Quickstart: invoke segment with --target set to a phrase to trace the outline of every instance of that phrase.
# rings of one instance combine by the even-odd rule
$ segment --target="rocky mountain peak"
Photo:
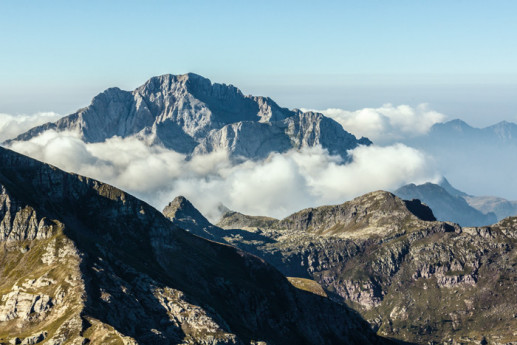
[[[463,129],[468,129],[472,128],[469,124],[464,121],[460,119],[454,119],[442,124],[448,127],[454,128],[458,130]]]
[[[235,212],[227,212],[218,226],[224,228],[223,235],[227,243],[257,255],[275,266],[288,277],[302,277],[309,281],[316,280],[330,298],[353,307],[370,322],[372,328],[380,334],[387,335],[404,343],[427,344],[483,343],[510,344],[517,339],[514,330],[516,325],[514,287],[517,278],[515,253],[517,217],[509,217],[489,227],[462,228],[455,224],[435,221],[432,211],[418,200],[402,200],[391,193],[377,190],[340,205],[312,208],[300,211],[280,221],[264,217],[248,216]],[[432,183],[424,188],[435,188]]]
[[[318,207],[300,211],[280,221],[278,228],[299,229],[321,235],[329,235],[347,237],[369,237],[380,233],[384,234],[400,231],[403,227],[405,230],[420,226],[422,221],[434,221],[435,219],[430,209],[418,201],[405,201],[386,191],[376,191],[361,196],[339,205]]]
[[[282,220],[266,217],[250,216],[241,214],[237,212],[226,212],[217,225],[225,229],[244,228],[264,228],[275,229],[286,236],[293,231],[301,231],[308,234],[328,237],[357,238],[368,238],[374,236],[385,236],[389,234],[407,231],[418,228],[436,220],[431,209],[426,205],[417,200],[402,200],[390,192],[382,191],[374,191],[338,205],[323,206],[305,209],[288,216]]]
[[[273,101],[269,98],[257,96],[246,96],[236,87],[232,85],[213,83],[208,79],[194,73],[189,73],[182,75],[176,75],[168,74],[151,78],[143,85],[133,92],[153,102],[158,98],[169,99],[169,102],[173,102],[179,98],[191,96],[195,99],[199,101],[210,110],[212,116],[209,120],[226,124],[242,121],[254,121],[267,122],[271,120],[277,121],[282,120],[295,114],[295,113],[281,108]]]
[[[210,224],[210,223],[193,205],[190,201],[183,196],[178,196],[171,202],[166,206],[162,212],[166,217],[170,219],[174,219],[180,221],[184,219],[188,219],[192,221],[200,226],[206,226]]]
[[[132,92],[111,88],[94,97],[90,105],[53,123],[48,123],[34,128],[7,142],[7,146],[13,141],[27,141],[48,130],[77,132],[86,143],[102,142],[115,136],[137,138],[149,145],[160,145],[185,155],[204,154],[219,150],[226,150],[234,159],[263,159],[273,152],[284,152],[290,149],[298,149],[320,145],[333,154],[338,154],[347,159],[348,155],[347,151],[359,145],[370,145],[370,141],[366,139],[358,140],[335,121],[316,113],[305,113],[280,107],[269,97],[244,95],[236,86],[214,83],[208,79],[193,73],[180,75],[169,74],[153,77]]]
[[[220,228],[213,226],[204,215],[203,216],[194,205],[187,199],[183,196],[178,196],[163,209],[162,214],[178,226],[196,235],[216,241],[224,243],[223,234]]]
[[[487,127],[486,130],[493,132],[495,136],[505,143],[512,142],[515,144],[515,140],[517,139],[517,124],[510,122],[506,121],[502,121],[494,125]]]
[[[444,189],[450,194],[455,196],[459,196],[464,197],[469,195],[459,190],[452,186],[448,180],[443,176],[442,177],[438,183],[438,185]]]
[[[459,119],[455,119],[450,121],[433,125],[429,134],[425,139],[430,140],[432,142],[421,141],[423,142],[416,141],[417,144],[424,144],[432,147],[439,146],[445,141],[448,149],[451,143],[464,145],[468,145],[470,150],[474,147],[485,147],[490,144],[511,144],[515,145],[517,137],[517,124],[507,121],[503,121],[487,127],[482,128],[474,127]]]
[[[164,93],[173,92],[182,88],[185,92],[205,90],[205,92],[213,86],[210,80],[194,73],[187,73],[180,75],[166,74],[158,76],[152,77],[141,86],[134,91],[136,93],[158,93],[156,92]]]

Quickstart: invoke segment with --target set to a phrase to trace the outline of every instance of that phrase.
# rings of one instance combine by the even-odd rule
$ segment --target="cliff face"
[[[26,141],[50,129],[58,131],[71,131],[78,132],[84,142],[100,142],[115,136],[124,137],[136,137],[151,145],[162,145],[177,152],[185,154],[203,154],[218,150],[226,150],[233,158],[260,159],[265,158],[270,152],[283,152],[293,148],[297,149],[319,145],[327,149],[333,154],[338,154],[347,159],[347,150],[355,148],[359,144],[368,145],[372,143],[366,138],[358,140],[351,134],[346,131],[336,122],[320,114],[289,110],[278,106],[272,99],[264,97],[246,96],[238,89],[231,85],[212,83],[207,79],[195,74],[190,73],[183,75],[164,75],[152,78],[132,92],[111,88],[96,96],[89,106],[57,121],[34,128],[14,139],[18,141]]]
[[[517,302],[513,296],[517,279],[517,218],[508,218],[490,227],[463,228],[455,224],[435,221],[430,209],[416,201],[404,201],[387,192],[374,192],[340,205],[303,210],[281,220],[243,215],[236,212],[227,212],[214,231],[210,230],[212,236],[262,257],[288,276],[315,280],[322,286],[328,296],[357,310],[378,334],[406,341],[424,344],[431,342],[446,343],[478,343],[484,340],[490,344],[505,344],[517,340],[517,320],[516,316]]]
[[[218,244],[192,235],[171,223],[152,207],[113,187],[81,176],[70,174],[7,150],[0,148],[0,268],[0,343],[48,344],[234,344],[265,342],[269,344],[305,344],[384,343],[369,330],[368,325],[348,309],[322,297],[295,289],[276,269],[257,258],[232,247]]]

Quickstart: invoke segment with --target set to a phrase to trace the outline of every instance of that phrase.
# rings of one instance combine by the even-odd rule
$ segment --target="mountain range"
[[[208,79],[192,73],[182,75],[164,75],[152,78],[132,92],[115,88],[111,88],[94,97],[90,105],[53,123],[48,123],[34,128],[5,143],[9,145],[13,141],[27,141],[48,130],[76,132],[87,143],[102,142],[115,136],[122,137],[136,137],[151,145],[160,145],[186,155],[205,154],[218,150],[225,150],[235,159],[259,159],[267,157],[270,152],[284,152],[293,148],[298,149],[320,145],[334,155],[340,155],[344,160],[348,159],[347,151],[359,145],[368,145],[372,142],[366,138],[359,139],[346,131],[337,122],[318,113],[282,108],[269,98],[243,95],[241,91],[232,85],[212,83]]]
[[[481,226],[490,225],[507,217],[513,216],[517,215],[517,201],[509,201],[503,198],[484,196],[472,196],[453,187],[446,178],[442,178],[438,184],[428,182],[420,185],[411,184],[400,187],[393,193],[404,199],[418,199],[430,206],[437,219],[443,221],[451,221],[459,224],[463,226]]]
[[[427,135],[427,137],[432,138],[437,141],[453,142],[456,143],[464,141],[470,142],[473,137],[476,137],[480,144],[487,144],[487,142],[508,145],[517,145],[517,124],[506,121],[502,121],[496,124],[482,128],[473,127],[464,121],[459,119],[455,119],[450,121],[433,125]]]
[[[439,220],[451,220],[466,226],[488,225],[507,217],[517,215],[517,202],[499,196],[505,196],[510,199],[516,198],[513,191],[517,188],[516,181],[513,177],[513,172],[517,167],[517,161],[511,158],[517,154],[517,123],[505,121],[483,128],[476,128],[459,119],[446,122],[434,124],[426,134],[403,140],[404,143],[429,155],[434,163],[440,167],[441,173],[446,175],[450,180],[462,185],[461,189],[468,190],[469,194],[451,186],[447,180],[442,179],[439,183],[416,186],[404,186],[394,192],[404,198],[419,198],[430,206]]]
[[[426,183],[421,185],[410,184],[401,187],[393,193],[404,199],[418,199],[430,206],[437,219],[444,221],[451,221],[459,224],[463,226],[479,226],[490,225],[497,222],[497,216],[492,212],[485,214],[470,206],[462,196],[452,195],[444,188],[437,184],[430,183]]]
[[[445,176],[463,190],[468,190],[469,194],[485,196],[499,196],[511,200],[517,198],[514,192],[517,188],[517,180],[513,178],[513,173],[517,168],[517,160],[512,159],[517,153],[517,124],[505,121],[483,128],[476,128],[461,120],[457,119],[447,122],[434,124],[426,134],[401,140],[407,145],[427,154],[435,166],[439,167],[440,173]],[[494,211],[487,208],[483,208],[483,212]]]
[[[281,273],[261,259],[233,247],[202,239],[176,226],[149,205],[114,187],[82,176],[66,173],[58,169],[0,147],[0,289],[2,296],[0,303],[0,344],[300,344],[381,344],[390,342],[375,335],[367,324],[352,310],[328,299],[293,287]]]
[[[453,187],[444,177],[438,184],[406,185],[392,193],[379,190],[343,203],[303,209],[282,219],[246,214],[224,208],[220,221],[212,223],[186,198],[178,195],[160,212],[148,204],[119,189],[94,179],[71,173],[0,147],[0,345],[9,344],[248,344],[259,345],[293,344],[517,344],[517,304],[515,297],[517,275],[517,203],[502,198],[473,196]],[[89,106],[59,120],[34,128],[3,144],[34,140],[45,131],[72,132],[86,143],[101,143],[116,137],[138,139],[150,147],[159,146],[181,153],[186,159],[223,150],[237,163],[263,159],[274,153],[320,146],[340,158],[339,163],[350,161],[349,149],[372,143],[366,138],[358,139],[333,120],[319,113],[281,108],[268,97],[244,96],[239,89],[191,74],[156,76],[131,92],[112,87],[95,97]],[[439,159],[458,159],[464,176],[488,171],[497,147],[505,147],[503,154],[514,152],[517,135],[517,125],[506,122],[482,129],[473,128],[460,120],[434,125],[426,135],[411,139],[411,145],[434,154]],[[474,159],[480,166],[473,168],[467,159]]]
[[[238,247],[262,258],[273,265],[288,277],[303,279],[305,289],[316,291],[322,290],[331,299],[357,310],[379,335],[415,344],[513,344],[517,339],[517,303],[514,297],[517,272],[517,217],[509,218],[488,227],[467,228],[453,223],[436,221],[431,210],[417,200],[405,201],[388,192],[378,191],[361,196],[345,204],[306,209],[280,220],[267,217],[250,216],[229,210],[216,225],[211,224],[184,197],[178,197],[162,211],[174,223],[180,224],[196,235]]]

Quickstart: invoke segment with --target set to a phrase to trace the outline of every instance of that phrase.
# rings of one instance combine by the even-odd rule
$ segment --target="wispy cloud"
[[[364,136],[369,138],[374,142],[378,144],[387,144],[396,142],[400,140],[425,134],[434,124],[445,120],[445,115],[430,109],[427,104],[421,104],[415,107],[404,105],[394,106],[391,104],[386,104],[379,108],[367,108],[351,111],[335,108],[331,108],[324,110],[316,110],[340,123],[346,130],[357,136]]]
[[[178,195],[183,195],[192,200],[208,216],[213,219],[217,218],[217,205],[221,202],[232,209],[251,214],[283,217],[302,208],[342,202],[367,192],[379,189],[392,189],[409,182],[423,182],[437,177],[422,152],[400,144],[386,147],[371,146],[357,148],[349,152],[353,158],[352,163],[343,165],[339,157],[329,155],[327,151],[319,147],[270,155],[267,159],[257,162],[248,161],[234,166],[225,152],[216,152],[186,160],[185,156],[158,146],[149,147],[135,138],[112,138],[103,143],[85,144],[76,133],[48,131],[27,142],[16,142],[10,147],[14,150],[55,165],[65,170],[75,172],[107,182],[130,192],[147,201],[159,209]]]
[[[47,122],[55,121],[61,117],[59,114],[52,112],[41,112],[30,115],[22,114],[18,115],[14,115],[10,114],[0,113],[0,143],[8,139],[11,139],[33,127],[43,124]]]

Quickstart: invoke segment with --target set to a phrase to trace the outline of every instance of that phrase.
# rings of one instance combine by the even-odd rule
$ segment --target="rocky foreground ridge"
[[[68,173],[0,147],[0,344],[302,344],[380,344],[388,342],[376,336],[355,312],[326,298],[295,289],[280,272],[260,259],[235,248],[197,237],[179,228],[147,204],[113,187],[91,179]]]
[[[361,144],[368,145],[372,143],[366,138],[358,139],[343,129],[337,122],[319,113],[283,109],[268,97],[244,96],[239,89],[231,85],[212,83],[208,79],[192,73],[183,75],[164,75],[152,78],[132,92],[111,88],[96,96],[88,107],[82,109],[53,123],[48,123],[34,128],[14,139],[18,141],[26,141],[48,130],[78,132],[85,142],[102,142],[111,137],[136,137],[151,145],[160,145],[183,154],[204,154],[219,150],[225,150],[235,159],[262,159],[272,152],[283,152],[293,148],[298,149],[320,145],[332,154],[348,158],[347,151]]]
[[[193,207],[185,198],[178,197],[163,211],[166,216],[199,236],[208,237],[233,245],[260,256],[287,276],[315,280],[329,297],[358,311],[378,334],[418,344],[517,344],[517,300],[515,294],[517,283],[517,218],[508,218],[492,226],[463,228],[456,224],[436,221],[430,209],[417,200],[405,201],[388,192],[379,191],[364,195],[341,205],[320,207],[303,210],[281,220],[265,217],[247,216],[234,211],[227,212],[216,226],[192,211]]]

